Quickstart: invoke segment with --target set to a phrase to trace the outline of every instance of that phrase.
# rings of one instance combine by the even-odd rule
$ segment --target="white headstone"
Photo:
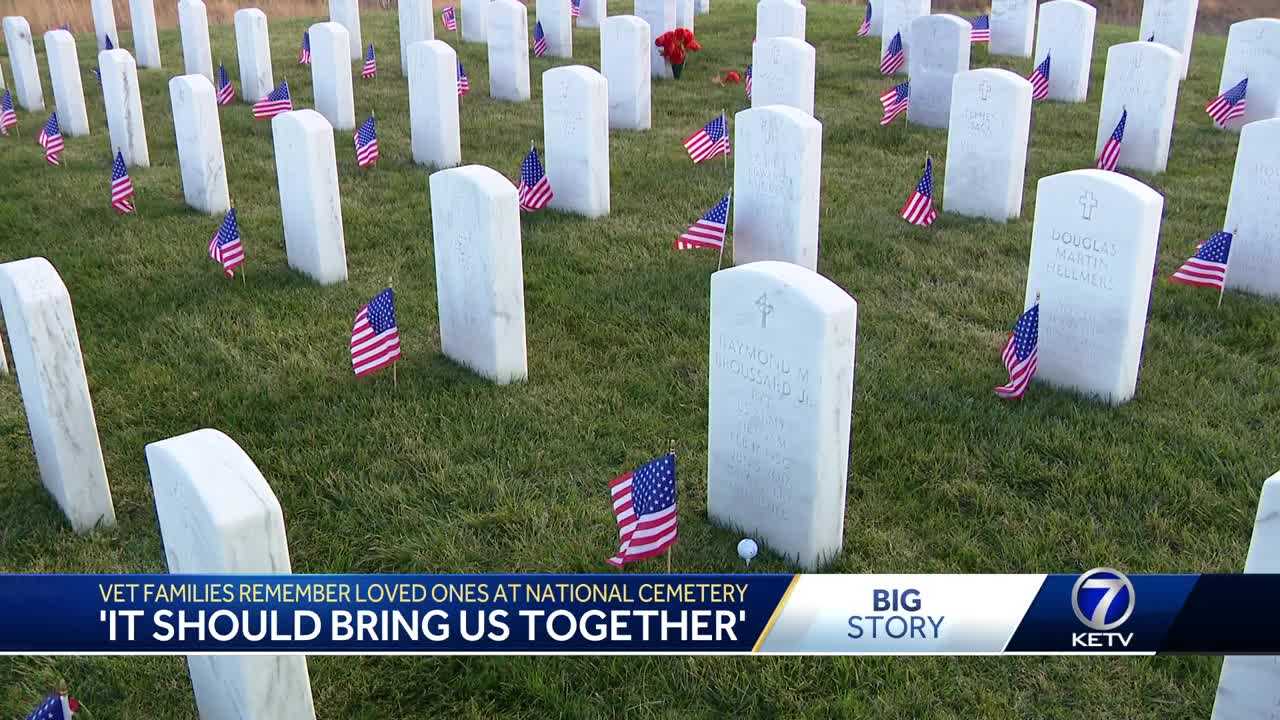
[[[1111,46],[1108,51],[1095,152],[1095,159],[1127,108],[1128,114],[1117,167],[1129,168],[1149,173],[1164,172],[1167,163],[1178,94],[1180,61],[1178,53],[1161,44],[1145,42],[1131,42]]]
[[[756,42],[773,37],[791,37],[804,41],[806,36],[806,9],[804,5],[794,0],[761,0],[756,7]]]
[[[634,14],[646,22],[650,29],[649,49],[651,78],[673,78],[672,69],[654,42],[662,34],[676,28],[676,17],[675,0],[634,0]]]
[[[1263,718],[1274,718],[1276,709],[1280,707],[1280,656],[1259,656],[1229,656],[1224,658],[1211,720],[1259,720]],[[1261,491],[1244,572],[1280,574],[1280,472],[1266,480]]]
[[[1180,79],[1186,77],[1192,45],[1199,0],[1144,0],[1140,25],[1139,40],[1145,41],[1154,36],[1154,42],[1168,46],[1181,55]]]
[[[694,30],[695,26],[695,15],[694,0],[676,0],[676,23],[678,27]]]
[[[516,190],[509,179],[488,167],[473,165],[433,173],[429,179],[441,350],[448,358],[497,383],[504,384],[527,379],[526,334],[519,203]]]
[[[547,43],[546,57],[572,58],[572,28],[570,12],[570,3],[566,0],[536,0],[536,20],[541,23]]]
[[[1113,404],[1127,402],[1135,394],[1164,197],[1141,182],[1119,173],[1091,169],[1072,171],[1042,178],[1038,184],[1028,277],[1024,307],[1030,307],[1039,292],[1040,314],[1037,380],[1094,396]]]
[[[46,259],[38,257],[0,264],[0,300],[41,480],[77,533],[115,525],[115,516],[69,293],[55,268]]]
[[[131,23],[133,34],[136,62],[141,68],[158,69],[162,66],[155,13],[153,0],[129,0]]]
[[[929,15],[931,11],[931,0],[882,0],[884,13],[880,52],[877,61],[884,56],[886,50],[895,35],[900,33],[904,52],[909,63],[911,48],[910,25],[916,18]],[[905,72],[907,66],[905,64],[901,72]]]
[[[99,65],[112,154],[116,151],[120,151],[127,166],[149,167],[149,153],[135,61],[128,51],[120,49],[99,52]]]
[[[531,98],[529,60],[529,35],[526,6],[516,0],[494,0],[488,7],[487,23],[490,96],[495,99],[516,102],[527,102]]]
[[[431,0],[399,0],[398,5],[399,40],[402,72],[407,74],[408,62],[408,49],[411,44],[418,42],[434,40],[434,21],[433,6]]]
[[[1040,19],[1037,33],[1033,67],[1039,67],[1046,57],[1050,57],[1050,74],[1048,88],[1048,99],[1076,103],[1085,101],[1088,91],[1097,12],[1095,7],[1079,0],[1050,0],[1039,7]]]
[[[1237,131],[1247,123],[1280,117],[1280,18],[1258,18],[1232,24],[1230,29],[1218,93],[1226,91],[1244,79],[1248,78],[1246,111],[1243,117],[1229,121],[1227,128]]]
[[[783,105],[796,108],[809,115],[813,115],[816,60],[816,49],[804,41],[791,37],[776,36],[758,40],[753,46],[751,107],[762,107],[772,105]]]
[[[438,168],[453,167],[461,163],[459,111],[459,102],[457,90],[457,54],[446,42],[435,40],[414,44],[409,48],[409,92],[412,154],[416,163]]]
[[[461,0],[460,6],[461,22],[461,37],[464,42],[486,42],[486,11],[490,0]]]
[[[969,69],[972,27],[969,21],[950,14],[938,14],[919,17],[912,22],[910,32],[916,43],[915,50],[909,57],[910,101],[907,116],[909,122],[929,127],[946,128],[950,117],[953,83],[956,75]]]
[[[169,83],[176,142],[185,200],[190,207],[209,214],[222,213],[230,208],[223,147],[214,86],[200,74],[173,77]]]
[[[605,19],[608,17],[606,0],[581,0],[580,7],[580,14],[576,21],[579,28],[599,28]]]
[[[591,217],[608,216],[610,209],[610,181],[608,119],[608,94],[604,77],[591,68],[575,65],[554,68],[543,73],[543,114],[546,174],[554,195],[549,207]]]
[[[108,36],[114,48],[120,48],[120,39],[117,29],[114,11],[113,0],[91,0],[91,12],[95,28],[96,40],[99,51],[106,49],[106,43]]]
[[[872,7],[871,26],[869,36],[874,37],[879,37],[883,35],[884,12],[883,10],[886,0],[867,0],[867,4]]]
[[[613,129],[646,130],[651,127],[651,82],[649,62],[650,28],[644,20],[635,16],[622,15],[607,18],[601,26],[601,71],[607,82],[609,106],[609,127]]]
[[[955,76],[949,122],[943,207],[945,211],[972,217],[982,217],[1001,222],[1020,217],[1032,103],[1032,86],[1025,78],[1003,69],[985,68],[961,73]]]
[[[311,67],[315,108],[334,128],[346,130],[355,129],[355,120],[351,63],[347,53],[349,35],[345,27],[335,22],[313,24],[309,30],[311,46]]]
[[[1021,57],[1032,57],[1033,39],[1036,23],[1036,0],[992,0],[990,20],[990,35],[989,52],[993,55],[1003,55]]]
[[[181,0],[178,4],[178,12],[185,71],[188,75],[195,74],[202,75],[212,83],[217,80],[214,76],[210,46],[206,5],[200,0]]]
[[[13,97],[21,108],[32,112],[45,109],[40,76],[35,53],[34,42],[26,17],[16,16],[3,17],[2,22],[6,45],[14,78]]]
[[[0,64],[0,91],[6,88],[4,77],[3,66],[4,65]]]
[[[70,136],[82,136],[90,134],[81,75],[75,41],[70,32],[63,30],[53,30],[45,33],[44,39],[51,83],[61,132]]]
[[[1280,118],[1248,123],[1241,133],[1224,226],[1225,231],[1235,232],[1230,253],[1226,283],[1228,288],[1280,299]]]
[[[343,282],[348,278],[341,205],[332,126],[317,111],[303,109],[277,115],[272,120],[275,157],[288,264],[323,285]]]
[[[281,506],[256,465],[233,440],[217,430],[204,429],[146,445],[145,449],[168,570],[174,574],[230,573],[289,574],[291,569]],[[210,720],[231,718],[313,720],[315,715],[305,655],[191,656],[187,660],[199,716]]]
[[[347,31],[347,38],[349,45],[349,60],[363,60],[364,48],[362,42],[359,0],[329,0],[330,20],[343,26]]]
[[[711,520],[752,536],[804,569],[813,571],[833,559],[842,548],[852,409],[857,312],[856,301],[828,279],[794,264],[770,261],[749,264],[713,273],[711,281],[708,432],[707,511]]]
[[[244,101],[251,104],[265,98],[275,87],[273,76],[267,19],[262,10],[255,8],[237,10],[234,15],[234,22],[236,41],[240,70],[241,94]]]
[[[816,271],[818,257],[819,203],[821,168],[821,124],[805,112],[786,106],[767,106],[738,112],[734,119],[734,135],[733,262],[739,265],[766,260],[781,260]]]

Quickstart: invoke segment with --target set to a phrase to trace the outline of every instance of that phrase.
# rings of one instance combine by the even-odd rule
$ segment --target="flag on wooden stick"
[[[684,250],[701,248],[722,249],[725,241],[729,207],[731,199],[731,193],[727,193],[718,204],[709,210],[705,214],[678,237],[673,245],[676,250]]]
[[[937,213],[933,208],[933,190],[932,159],[927,157],[924,172],[914,191],[903,206],[900,214],[904,219],[913,224],[921,226],[930,226],[936,219]]]
[[[1230,251],[1233,238],[1233,233],[1223,231],[1214,233],[1209,239],[1199,245],[1194,255],[1178,268],[1169,279],[1173,282],[1194,286],[1215,288],[1220,291],[1224,291]]]
[[[394,303],[394,291],[388,287],[360,309],[355,317],[350,344],[350,349],[353,371],[358,378],[396,363],[401,357],[400,346]]]
[[[634,470],[622,474],[609,483],[613,512],[619,529],[619,550],[606,562],[619,567],[625,564],[657,556],[667,551],[676,541],[678,533],[676,478],[676,456],[672,453],[656,459]]]

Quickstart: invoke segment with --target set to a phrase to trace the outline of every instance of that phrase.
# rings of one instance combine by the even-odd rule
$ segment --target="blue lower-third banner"
[[[671,653],[858,654],[1280,654],[1280,625],[1272,617],[1280,602],[1280,575],[1132,575],[1101,567],[1079,575],[779,575],[775,574],[451,575],[0,575],[0,654],[467,654]]]

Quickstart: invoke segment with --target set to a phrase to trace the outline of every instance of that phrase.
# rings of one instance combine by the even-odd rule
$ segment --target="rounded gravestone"
[[[751,107],[762,107],[770,105],[783,105],[792,107],[813,116],[816,66],[816,52],[813,46],[802,40],[791,37],[778,36],[759,40],[753,45],[752,86]]]
[[[813,270],[817,268],[821,163],[821,124],[811,116],[793,107],[773,105],[739,112],[734,117],[734,145],[733,262],[739,265],[767,260],[785,261]]]
[[[1036,19],[1036,0],[992,0],[990,20],[990,37],[989,48],[990,54],[1020,57],[1030,57],[1032,53],[1032,43]]]
[[[1052,0],[1040,6],[1040,21],[1037,33],[1033,67],[1039,67],[1048,56],[1051,63],[1047,99],[1074,103],[1083,102],[1087,96],[1096,23],[1096,9],[1090,4],[1076,0]]]
[[[610,184],[607,83],[602,75],[589,67],[578,65],[554,68],[543,73],[543,122],[547,177],[554,195],[549,207],[595,218],[610,214]]]
[[[1126,127],[1117,166],[1151,173],[1164,172],[1167,163],[1178,96],[1180,59],[1177,52],[1158,43],[1131,42],[1112,46],[1108,53],[1095,150],[1097,156],[1127,109]]]
[[[904,52],[909,60],[911,49],[910,25],[916,18],[929,15],[931,11],[931,0],[881,0],[884,8],[884,24],[881,36],[881,44],[879,57],[883,58],[888,47],[894,36],[900,33]],[[900,73],[906,70],[904,66]]]
[[[430,0],[398,0],[399,42],[402,73],[407,73],[408,61],[408,47],[416,42],[430,41],[434,39],[434,20],[433,7]]]
[[[910,101],[906,117],[910,123],[936,128],[947,128],[952,100],[952,87],[955,76],[969,69],[971,43],[970,36],[972,28],[968,21],[956,16],[947,14],[936,14],[916,18],[911,24],[910,33],[915,42],[915,49],[909,57]]]
[[[650,29],[648,24],[640,17],[623,15],[607,18],[601,26],[601,71],[607,82],[609,106],[609,127],[613,129],[646,130],[651,127],[651,82],[649,61]]]
[[[956,74],[954,81],[949,122],[943,207],[945,211],[972,217],[982,217],[1001,222],[1020,217],[1032,103],[1030,81],[1004,69],[985,68]]]
[[[1224,226],[1225,231],[1236,233],[1232,243],[1226,281],[1226,288],[1241,290],[1280,299],[1280,119],[1271,119],[1247,124],[1241,133]]]
[[[516,0],[495,0],[488,5],[486,23],[489,66],[490,94],[493,99],[515,102],[524,102],[531,98],[530,81],[527,7]]]
[[[1180,80],[1186,77],[1192,47],[1196,16],[1199,0],[1144,0],[1138,37],[1141,42],[1154,37],[1154,42],[1167,46],[1179,54]]]
[[[240,73],[242,99],[247,103],[252,104],[266,97],[275,87],[273,76],[267,20],[265,13],[257,8],[238,9],[234,15],[234,24]]]
[[[648,24],[650,31],[649,51],[651,78],[673,78],[672,71],[655,42],[659,36],[674,29],[676,25],[676,11],[675,0],[634,0],[634,15],[642,19]]]
[[[756,7],[756,42],[773,37],[790,37],[803,41],[806,33],[806,9],[804,5],[794,0],[761,0]]]
[[[1230,29],[1218,93],[1224,92],[1247,78],[1247,103],[1245,116],[1228,121],[1227,128],[1238,131],[1247,123],[1280,117],[1280,18],[1257,18],[1233,24]]]

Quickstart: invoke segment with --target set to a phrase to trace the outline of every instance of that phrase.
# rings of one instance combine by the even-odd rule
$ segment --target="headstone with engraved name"
[[[773,37],[758,40],[753,47],[753,89],[751,101],[753,107],[776,105],[791,106],[812,116],[814,107],[814,89],[816,69],[816,52],[814,47],[806,42],[792,37]]]
[[[349,60],[361,60],[364,55],[364,47],[362,42],[359,0],[329,0],[330,20],[343,26],[347,31]]]
[[[267,18],[264,12],[256,8],[238,9],[234,15],[234,22],[237,50],[240,70],[241,94],[244,102],[252,104],[266,97],[275,87],[273,76]]]
[[[20,16],[3,17],[2,26],[14,82],[13,97],[19,107],[30,112],[41,111],[45,108],[39,70],[35,53],[34,41],[27,19]]]
[[[45,33],[44,39],[51,83],[61,132],[69,136],[82,136],[90,134],[80,67],[74,38],[70,32],[63,30],[53,30]]]
[[[648,24],[650,32],[649,46],[650,72],[652,78],[672,78],[673,74],[671,68],[655,43],[656,39],[661,35],[676,28],[676,11],[675,0],[634,0],[634,15],[642,19]]]
[[[307,275],[323,286],[343,282],[348,278],[341,202],[336,163],[333,128],[320,113],[308,108],[275,115],[271,122],[286,253],[289,266]]]
[[[950,14],[936,14],[920,17],[912,22],[910,32],[916,40],[916,48],[909,58],[910,102],[907,114],[908,122],[934,128],[947,128],[953,96],[953,83],[956,75],[969,69],[971,24],[966,20]]]
[[[1095,7],[1079,0],[1050,0],[1039,7],[1040,20],[1037,32],[1033,67],[1039,67],[1048,56],[1051,64],[1047,99],[1075,103],[1085,101],[1088,91],[1097,12]]]
[[[495,99],[513,102],[523,102],[530,99],[529,40],[527,10],[524,4],[515,0],[495,0],[489,4],[487,12],[487,48],[489,64],[490,96]]]
[[[1141,42],[1154,37],[1154,42],[1170,47],[1180,55],[1180,79],[1185,79],[1188,70],[1199,0],[1144,0],[1138,37]]]
[[[178,4],[178,13],[185,74],[199,74],[205,76],[211,83],[216,82],[213,72],[208,26],[207,9],[202,0],[181,0]]]
[[[400,53],[402,74],[407,74],[409,46],[417,42],[434,40],[434,19],[433,6],[431,0],[398,0],[398,17]]]
[[[1257,18],[1233,24],[1230,28],[1219,88],[1219,94],[1248,79],[1245,116],[1230,120],[1225,127],[1238,132],[1246,123],[1280,117],[1280,18]]]
[[[211,214],[224,212],[230,207],[223,146],[215,91],[211,83],[200,74],[173,77],[169,83],[176,142],[184,195],[187,204],[193,208]]]
[[[437,168],[446,168],[458,165],[461,161],[459,102],[457,90],[457,55],[451,46],[440,40],[412,44],[409,51],[409,93],[412,155],[416,163]]]
[[[1241,133],[1224,226],[1225,231],[1236,233],[1232,243],[1225,287],[1280,299],[1280,118],[1251,123],[1246,126]]]
[[[904,53],[909,64],[911,52],[911,42],[910,25],[916,18],[929,15],[931,11],[931,0],[882,0],[884,11],[883,25],[879,58],[883,58],[886,51],[894,36],[900,33]],[[908,65],[904,65],[899,74],[906,72]]]
[[[603,76],[591,68],[578,65],[558,67],[543,73],[543,117],[546,174],[554,195],[549,207],[594,218],[608,215],[610,211],[610,182],[607,84]]]
[[[601,26],[601,73],[606,78],[609,100],[609,128],[614,129],[645,130],[651,128],[651,82],[649,62],[650,28],[644,20],[635,16],[622,15],[607,18]]]
[[[1179,57],[1176,51],[1157,43],[1131,42],[1110,46],[1108,53],[1094,157],[1098,155],[1127,109],[1127,118],[1117,166],[1152,173],[1164,172],[1167,165],[1179,87]]]
[[[536,20],[541,23],[547,44],[546,57],[555,58],[573,58],[573,39],[569,0],[535,0]]]
[[[1032,91],[1030,81],[1004,69],[984,68],[961,73],[955,76],[949,122],[943,207],[945,211],[973,217],[982,217],[1001,222],[1020,217],[1031,115]]]
[[[756,42],[773,37],[790,37],[803,41],[806,36],[806,7],[795,0],[761,0],[756,7]]]
[[[739,265],[765,260],[782,260],[816,271],[818,256],[819,202],[822,152],[822,125],[808,114],[788,106],[767,106],[738,112],[734,118],[734,143],[733,262]]]
[[[124,49],[115,49],[101,52],[98,60],[101,76],[102,91],[107,113],[107,120],[111,149],[122,153],[126,166],[150,167],[149,152],[136,65],[132,56]]]
[[[311,71],[313,83],[314,107],[335,129],[350,130],[355,128],[354,95],[351,62],[347,55],[348,31],[340,23],[324,22],[312,25],[309,30],[311,49]]]
[[[989,50],[992,55],[1002,55],[1020,57],[1031,57],[1033,46],[1032,42],[1036,23],[1037,0],[992,0],[990,20],[990,36]]]

